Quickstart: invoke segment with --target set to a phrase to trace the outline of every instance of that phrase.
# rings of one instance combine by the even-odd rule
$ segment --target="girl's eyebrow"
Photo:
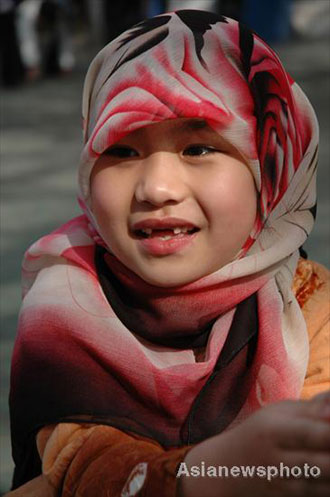
[[[207,123],[204,119],[199,119],[193,118],[191,119],[186,119],[181,122],[177,122],[174,126],[170,128],[169,133],[175,135],[181,132],[188,132],[204,130],[211,130]],[[142,127],[137,129],[134,133],[137,135],[143,134],[146,128]]]
[[[172,128],[170,132],[174,135],[180,132],[186,133],[192,132],[196,132],[200,131],[204,132],[204,138],[206,133],[210,134],[208,138],[206,135],[206,139],[211,137],[216,138],[218,144],[226,149],[231,149],[232,147],[229,141],[219,134],[212,129],[207,122],[203,119],[199,119],[193,118],[195,119],[190,119],[183,122]],[[236,148],[234,149],[238,152]],[[243,158],[244,162],[246,160]]]
[[[179,131],[184,132],[204,130],[210,129],[206,121],[202,119],[192,119],[183,122],[179,124],[174,128],[173,128],[172,132],[175,133]]]
[[[207,122],[203,119],[191,119],[180,123],[176,126],[171,129],[170,132],[171,134],[175,135],[179,133],[203,132],[203,136],[207,139],[212,137],[217,140],[219,144],[226,147],[230,146],[230,143],[219,134],[212,129]],[[207,134],[209,135],[207,138]]]
[[[204,119],[199,119],[193,118],[189,119],[182,120],[182,122],[178,122],[168,130],[166,131],[171,135],[176,136],[181,133],[188,133],[202,131],[211,133],[215,133]],[[142,127],[137,129],[133,132],[136,137],[139,137],[145,133],[146,127]]]

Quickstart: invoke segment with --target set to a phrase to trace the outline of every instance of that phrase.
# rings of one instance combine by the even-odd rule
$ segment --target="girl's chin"
[[[136,274],[146,282],[151,285],[165,288],[178,287],[192,283],[211,273],[202,271],[198,272],[191,272],[191,265],[187,268],[186,272],[182,266],[182,262],[180,267],[167,267],[171,265],[165,265],[165,267],[159,268],[153,268],[152,271],[150,267],[146,270],[141,270],[141,267],[138,271],[133,269]]]
[[[147,283],[153,286],[154,286],[162,288],[174,288],[183,286],[188,284],[191,283],[196,280],[195,278],[192,280],[188,278],[174,278],[172,279],[168,278],[164,279],[158,278],[150,278],[139,276]]]

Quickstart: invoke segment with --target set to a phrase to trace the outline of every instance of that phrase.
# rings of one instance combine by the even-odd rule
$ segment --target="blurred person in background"
[[[18,8],[18,31],[21,53],[26,72],[27,79],[31,81],[37,79],[42,75],[53,75],[66,73],[72,71],[75,63],[75,58],[72,39],[73,7],[71,0],[24,0]]]
[[[241,21],[253,29],[265,40],[269,43],[273,43],[287,40],[289,38],[291,30],[291,18],[292,0],[243,0],[241,8]]]
[[[17,32],[16,24],[17,8],[20,1],[18,0],[0,0],[0,72],[1,70],[0,79],[2,85],[8,87],[15,86],[23,81],[24,77],[24,67],[22,61]]]
[[[144,13],[156,3],[144,0],[131,0],[113,1],[101,0],[97,1],[91,0],[86,0],[86,8],[93,38],[95,42],[102,45],[117,37],[121,32],[145,18]],[[157,13],[161,12],[163,5],[161,5]]]

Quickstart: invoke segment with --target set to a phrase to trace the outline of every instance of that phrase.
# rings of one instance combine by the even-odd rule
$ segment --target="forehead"
[[[221,139],[220,135],[214,131],[204,119],[198,118],[179,118],[177,119],[171,119],[147,125],[148,126],[141,127],[127,134],[121,141],[133,138],[140,139],[147,135],[155,135],[159,134],[162,136],[166,135],[174,138],[181,135],[202,134],[214,135]]]

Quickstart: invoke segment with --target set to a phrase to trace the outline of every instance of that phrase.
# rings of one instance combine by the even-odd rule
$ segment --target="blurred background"
[[[245,23],[254,29],[275,48],[287,69],[303,88],[311,101],[319,118],[321,135],[318,187],[319,197],[317,221],[312,236],[305,246],[309,257],[329,266],[330,236],[329,174],[330,154],[330,0],[71,0],[0,0],[1,157],[1,374],[0,493],[9,490],[13,467],[11,456],[8,405],[10,363],[20,302],[20,269],[23,253],[30,244],[72,217],[81,213],[76,203],[76,169],[81,146],[81,117],[80,102],[84,75],[92,58],[103,45],[134,24],[145,18],[162,12],[186,8],[209,10],[232,17]]]

